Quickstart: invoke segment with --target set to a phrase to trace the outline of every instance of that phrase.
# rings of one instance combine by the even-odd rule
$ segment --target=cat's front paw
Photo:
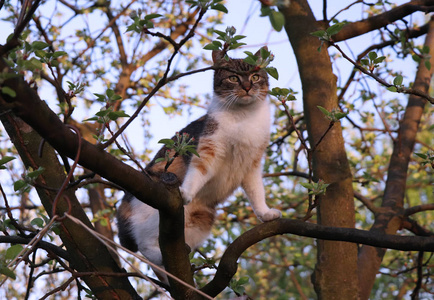
[[[190,194],[186,189],[181,186],[179,189],[182,197],[183,199],[183,203],[184,205],[188,205],[193,199],[193,195]]]
[[[270,209],[266,212],[260,216],[258,217],[262,220],[261,221],[265,222],[272,221],[272,220],[280,218],[282,215],[282,213],[278,210],[273,208],[271,209]]]

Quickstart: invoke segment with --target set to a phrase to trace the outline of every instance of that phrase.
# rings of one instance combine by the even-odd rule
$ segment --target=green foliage
[[[22,190],[23,191],[27,191],[30,187],[30,186],[34,184],[37,177],[42,174],[45,170],[43,167],[40,167],[36,170],[31,169],[33,168],[29,168],[28,172],[23,176],[23,179],[17,180],[14,184],[14,191]]]
[[[297,92],[296,92],[291,89],[275,87],[276,88],[272,88],[270,92],[269,90],[269,94],[277,98],[280,102],[284,103],[287,101],[295,101],[296,99],[295,94],[297,94]]]
[[[244,51],[244,53],[248,56],[243,60],[247,63],[253,66],[257,69],[263,69],[271,76],[277,80],[278,80],[278,72],[276,68],[268,66],[274,60],[274,56],[271,51],[269,51],[266,47],[262,47],[260,50],[260,55],[258,56],[249,51]]]
[[[327,184],[322,180],[318,180],[318,182],[305,183],[301,182],[300,185],[301,185],[307,189],[309,190],[309,194],[316,195],[318,195],[325,194],[327,187],[331,184]]]
[[[424,155],[424,153],[413,153],[420,158],[424,159],[423,160],[421,163],[422,167],[423,166],[428,164],[429,165],[434,169],[434,151],[430,150],[431,151],[427,151]]]
[[[112,219],[114,217],[115,213],[115,212],[113,209],[109,208],[101,210],[100,210],[95,213],[94,212],[94,216],[92,220],[93,223],[98,222],[103,226],[106,227],[109,225],[108,222],[108,220]]]
[[[176,157],[181,156],[187,155],[191,153],[199,157],[199,155],[196,150],[196,145],[192,143],[195,141],[194,137],[190,137],[188,133],[183,133],[182,135],[177,131],[174,139],[161,139],[158,143],[164,144],[167,149],[165,156],[156,160],[156,163],[163,161],[166,161],[166,165],[165,170],[167,170],[170,165]],[[172,157],[170,149],[175,151],[174,155]]]
[[[226,7],[222,4],[223,0],[187,0],[185,2],[191,5],[191,8],[196,7],[198,7],[202,9],[203,10],[211,9],[219,11],[224,13],[228,13],[228,11]]]
[[[370,72],[373,72],[375,68],[378,68],[380,63],[381,63],[387,58],[384,56],[378,56],[376,52],[371,51],[371,52],[368,53],[368,58],[361,59],[361,64],[366,67],[367,67]]]
[[[321,30],[310,33],[313,36],[318,38],[321,42],[321,44],[319,48],[318,47],[318,52],[320,52],[324,42],[331,42],[332,40],[332,36],[338,33],[346,24],[345,22],[338,22],[331,26],[325,30]]]
[[[326,116],[326,118],[332,122],[336,122],[345,117],[349,114],[349,112],[345,113],[343,112],[339,109],[334,108],[333,110],[329,112],[328,110],[321,106],[317,106],[320,111]]]
[[[210,43],[204,46],[203,49],[208,50],[225,50],[223,51],[232,50],[238,48],[246,44],[238,41],[246,37],[242,35],[235,35],[236,31],[235,27],[231,26],[228,26],[225,31],[214,30],[212,31],[218,35],[217,40],[213,41]],[[222,42],[218,41],[221,40]]]
[[[162,15],[158,14],[153,14],[145,15],[142,19],[141,16],[141,12],[139,11],[138,13],[134,12],[130,14],[130,18],[134,21],[133,22],[132,24],[128,26],[126,32],[134,31],[135,32],[140,34],[141,33],[145,31],[145,29],[149,29],[154,28],[154,24],[151,20],[162,17]]]
[[[397,92],[402,89],[403,85],[402,84],[403,80],[403,76],[402,75],[398,75],[394,78],[393,83],[393,85],[388,87],[387,86],[387,90],[391,91],[392,92]]]
[[[267,17],[268,15],[271,24],[274,29],[278,32],[280,32],[285,24],[285,19],[283,14],[274,8],[270,7],[270,6],[262,4],[261,9],[261,17]]]
[[[234,279],[231,279],[229,286],[236,294],[240,295],[244,294],[245,290],[244,284],[245,285],[249,282],[249,278],[248,276],[244,276],[239,279],[238,280],[233,278]]]
[[[6,166],[3,166],[7,163],[17,158],[13,157],[7,156],[3,156],[0,160],[0,169],[6,169]]]

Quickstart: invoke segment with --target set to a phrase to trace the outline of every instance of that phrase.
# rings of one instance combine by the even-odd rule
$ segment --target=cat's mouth
[[[238,99],[237,103],[241,104],[242,105],[247,105],[253,102],[255,98],[254,96],[249,94],[244,94],[246,95],[242,95],[238,97]]]

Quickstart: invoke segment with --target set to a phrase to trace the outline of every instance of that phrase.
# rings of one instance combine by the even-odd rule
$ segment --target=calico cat
[[[281,217],[281,211],[269,208],[266,203],[262,178],[261,159],[269,142],[270,126],[270,116],[269,105],[266,99],[269,86],[267,73],[263,70],[253,70],[252,66],[239,59],[224,59],[224,51],[212,51],[213,65],[221,67],[214,72],[214,94],[206,115],[193,122],[183,129],[180,134],[188,133],[195,141],[199,157],[188,155],[176,158],[167,170],[175,174],[181,183],[180,190],[185,206],[185,241],[191,249],[198,247],[209,235],[215,219],[217,205],[221,203],[240,186],[244,189],[256,215],[262,221],[268,221]],[[158,240],[159,230],[159,212],[127,193],[119,207],[117,217],[121,244],[133,251],[139,250],[145,257],[155,264],[163,266]],[[165,161],[156,162],[157,158],[164,157],[168,149],[163,147],[145,169],[156,181],[164,171]],[[159,278],[167,283],[167,278],[159,272],[155,272]],[[259,56],[260,50],[254,55]],[[175,155],[172,149],[170,155]]]

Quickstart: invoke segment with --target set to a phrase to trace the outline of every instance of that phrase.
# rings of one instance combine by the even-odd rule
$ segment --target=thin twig
[[[125,131],[125,130],[138,115],[148,102],[160,89],[162,87],[170,81],[177,79],[180,76],[167,77],[170,70],[173,60],[178,53],[178,51],[190,38],[194,36],[194,31],[198,25],[200,21],[205,14],[206,10],[201,10],[197,19],[193,26],[187,35],[178,44],[177,42],[177,47],[174,47],[174,51],[168,61],[165,72],[162,78],[158,81],[156,85],[145,98],[133,114],[117,132],[106,142],[99,145],[100,148],[104,149],[113,143],[116,138]]]
[[[423,92],[419,90],[411,88],[407,88],[400,86],[396,86],[387,82],[375,74],[369,71],[359,64],[351,59],[337,44],[332,41],[329,41],[330,45],[336,48],[342,55],[347,60],[354,65],[354,67],[361,71],[363,73],[374,79],[379,83],[388,88],[389,87],[396,87],[396,92],[400,93],[416,95],[427,100],[431,103],[434,104],[434,98]]]

